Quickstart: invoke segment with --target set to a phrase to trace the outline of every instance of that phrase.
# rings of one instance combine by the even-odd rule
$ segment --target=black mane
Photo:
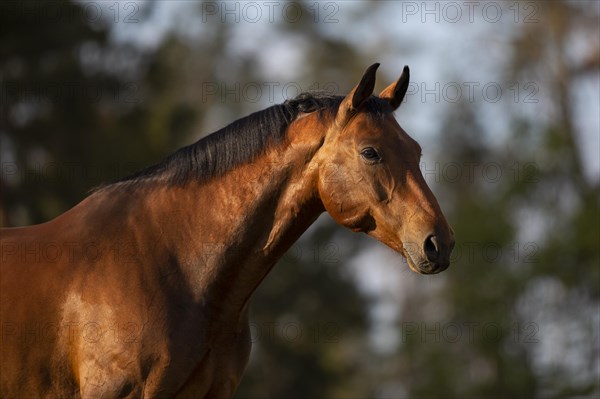
[[[153,177],[166,176],[166,181],[176,184],[183,184],[192,180],[205,181],[223,174],[239,165],[250,162],[261,154],[268,148],[281,142],[286,136],[287,129],[300,113],[309,113],[319,111],[321,117],[334,117],[340,104],[344,97],[318,92],[307,92],[277,105],[272,106],[244,117],[186,147],[181,148],[158,163],[113,182],[134,184]],[[371,97],[364,105],[364,110],[377,117],[393,111],[387,102],[376,97]]]

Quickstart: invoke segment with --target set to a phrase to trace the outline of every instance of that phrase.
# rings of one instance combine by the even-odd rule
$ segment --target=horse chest
[[[232,397],[240,381],[249,357],[251,346],[249,327],[247,321],[241,330],[237,328],[233,331],[226,329],[216,330],[215,334],[208,337],[209,346],[200,358],[186,366],[189,376],[182,385],[176,396],[184,398],[195,397],[227,398]]]

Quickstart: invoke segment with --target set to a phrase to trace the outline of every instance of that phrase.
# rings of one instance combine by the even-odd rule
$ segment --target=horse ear
[[[410,76],[409,67],[404,65],[403,71],[398,81],[392,84],[385,89],[380,93],[379,97],[388,101],[391,106],[394,110],[398,108],[403,100],[408,88]]]
[[[358,85],[345,97],[340,106],[338,113],[338,119],[346,120],[348,116],[358,110],[363,103],[372,95],[374,89],[376,77],[376,71],[380,64],[376,63],[367,68]]]

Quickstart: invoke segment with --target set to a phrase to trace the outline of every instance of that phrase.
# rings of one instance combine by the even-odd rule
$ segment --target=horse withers
[[[399,80],[375,97],[373,93],[377,63],[368,68],[358,85],[346,97],[310,93],[254,113],[182,149],[153,166],[98,189],[72,209],[45,224],[1,230],[1,391],[1,398],[46,397],[75,397],[92,398],[137,397],[232,398],[247,362],[250,349],[248,301],[274,264],[324,210],[340,225],[374,237],[403,255],[412,271],[429,275],[447,269],[454,235],[418,168],[422,149],[397,123],[392,113],[401,104],[408,87],[409,71],[406,66]]]

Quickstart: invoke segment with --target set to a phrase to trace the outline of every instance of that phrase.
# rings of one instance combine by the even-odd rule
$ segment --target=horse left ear
[[[340,105],[337,118],[341,122],[346,121],[348,117],[358,110],[361,106],[373,93],[376,77],[376,71],[380,64],[376,63],[367,68],[359,83],[344,99]]]
[[[403,71],[398,81],[392,84],[385,89],[380,93],[379,97],[388,101],[391,106],[394,110],[398,108],[403,100],[408,88],[410,76],[409,67],[404,65]]]

